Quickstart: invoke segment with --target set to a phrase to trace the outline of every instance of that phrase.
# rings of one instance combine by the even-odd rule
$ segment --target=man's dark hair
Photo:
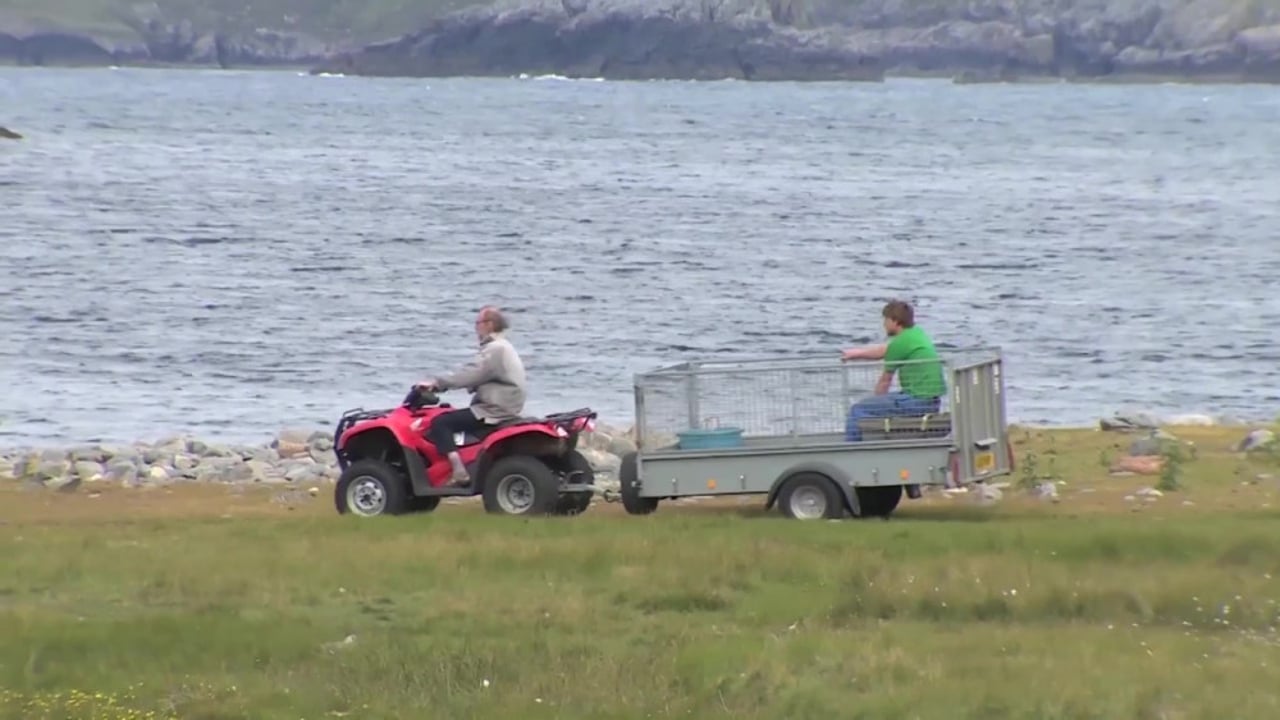
[[[910,328],[914,326],[914,313],[911,305],[905,301],[899,300],[892,300],[885,305],[882,312],[883,317],[894,321],[904,328]]]
[[[494,332],[502,332],[508,329],[509,325],[505,316],[498,308],[491,306],[485,306],[481,311],[481,318],[492,323]]]

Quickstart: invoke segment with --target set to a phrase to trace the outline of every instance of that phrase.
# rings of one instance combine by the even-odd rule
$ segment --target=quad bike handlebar
[[[406,407],[413,409],[430,406],[439,404],[440,400],[438,394],[434,391],[424,389],[416,386],[411,387],[402,404]]]

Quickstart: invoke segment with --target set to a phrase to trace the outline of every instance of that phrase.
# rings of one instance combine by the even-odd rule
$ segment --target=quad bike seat
[[[461,442],[456,442],[460,447],[475,444],[481,442],[489,435],[501,429],[519,424],[544,422],[542,418],[522,417],[517,417],[491,425],[485,425],[483,428],[473,432],[467,432],[462,434]]]

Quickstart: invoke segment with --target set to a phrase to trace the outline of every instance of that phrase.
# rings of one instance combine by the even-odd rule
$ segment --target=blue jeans
[[[918,398],[900,391],[870,397],[853,404],[850,409],[846,423],[845,440],[856,442],[862,440],[862,434],[856,422],[863,419],[905,416],[921,416],[940,412],[941,398]]]

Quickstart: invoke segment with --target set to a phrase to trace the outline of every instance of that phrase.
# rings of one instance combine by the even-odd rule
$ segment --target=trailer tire
[[[903,492],[903,485],[886,485],[884,486],[860,486],[855,489],[860,509],[860,516],[864,518],[879,517],[885,518],[889,517],[900,503]]]
[[[834,481],[822,474],[813,472],[802,472],[794,475],[785,481],[778,492],[777,501],[781,513],[786,517],[799,520],[838,519],[845,515],[845,501]]]
[[[620,489],[621,500],[625,511],[632,515],[645,515],[650,514],[656,510],[658,503],[658,498],[639,496],[639,489],[636,484],[638,479],[637,453],[633,452],[622,457],[619,471]]]

